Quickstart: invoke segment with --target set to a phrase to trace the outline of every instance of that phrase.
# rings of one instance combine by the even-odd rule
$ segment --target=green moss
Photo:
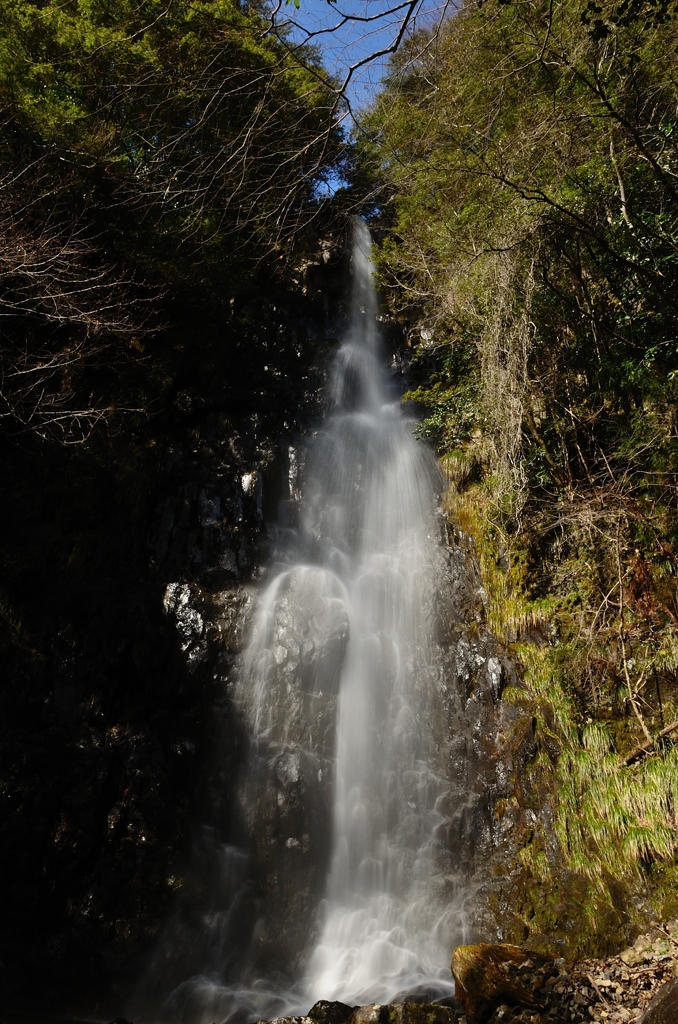
[[[546,847],[546,837],[536,829],[522,829],[516,840],[517,862],[495,868],[495,875],[507,877],[494,908],[510,906],[511,919],[500,923],[513,942],[529,938],[552,948],[560,943],[571,956],[599,955],[617,950],[651,911],[667,920],[678,906],[678,887],[676,811],[678,804],[678,750],[670,740],[628,766],[623,758],[646,739],[637,717],[629,707],[627,672],[634,680],[652,674],[654,687],[642,695],[642,720],[655,732],[674,717],[676,696],[672,660],[666,672],[672,641],[668,625],[645,621],[622,604],[608,608],[602,617],[596,580],[604,580],[605,545],[593,553],[575,535],[552,567],[551,580],[568,580],[568,590],[553,581],[549,589],[535,586],[535,575],[544,568],[535,557],[529,530],[509,532],[502,528],[489,484],[480,482],[464,490],[452,486],[446,498],[448,513],[473,537],[489,599],[489,626],[502,638],[519,667],[523,686],[506,688],[502,699],[523,708],[534,722],[537,754],[526,768],[528,786],[518,794],[522,807],[552,811],[554,836],[560,848],[557,859]],[[511,809],[503,800],[494,806],[498,819]],[[621,645],[621,623],[632,636]],[[625,565],[639,556],[624,554]],[[507,742],[521,744],[518,734]],[[582,581],[582,562],[589,577]]]

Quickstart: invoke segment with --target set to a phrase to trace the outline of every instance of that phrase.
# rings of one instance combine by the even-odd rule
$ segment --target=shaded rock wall
[[[95,437],[82,449],[49,449],[29,441],[0,443],[4,459],[0,511],[0,656],[3,664],[0,697],[0,991],[4,1004],[34,1002],[117,1014],[122,992],[135,983],[184,887],[197,831],[205,821],[214,829],[231,828],[234,769],[241,757],[239,729],[225,702],[221,680],[241,647],[250,589],[268,541],[263,524],[295,475],[285,462],[300,410],[307,420],[314,415],[332,330],[327,311],[343,284],[339,255],[304,268],[298,294],[269,295],[261,305],[256,337],[234,322],[211,324],[210,361],[221,333],[223,348],[217,369],[181,369],[169,400],[145,422],[123,423],[116,435]],[[176,344],[190,349],[188,334]]]

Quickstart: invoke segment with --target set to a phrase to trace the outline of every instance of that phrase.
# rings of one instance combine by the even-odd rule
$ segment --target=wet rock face
[[[275,745],[257,758],[247,781],[247,788],[256,792],[256,797],[248,807],[249,813],[245,819],[250,838],[251,861],[261,898],[261,912],[257,933],[257,946],[253,958],[255,964],[292,973],[312,934],[319,901],[322,897],[328,861],[327,835],[331,825],[331,803],[326,799],[331,790],[331,762],[301,748]]]
[[[318,904],[323,895],[329,855],[328,837],[332,828],[335,738],[339,674],[349,637],[348,617],[342,602],[328,592],[324,575],[320,570],[296,569],[283,582],[265,647],[251,649],[234,687],[235,706],[251,705],[248,717],[255,722],[255,736],[244,767],[239,799],[253,863],[267,906],[259,926],[257,962],[289,970],[310,942]]]
[[[498,937],[498,926],[487,899],[491,888],[487,867],[505,839],[493,810],[497,800],[510,798],[519,787],[522,770],[535,751],[531,719],[521,710],[500,700],[505,685],[521,686],[514,667],[485,625],[487,598],[481,581],[472,538],[441,518],[442,555],[432,574],[435,581],[428,615],[437,640],[440,662],[440,689],[444,713],[435,729],[439,751],[438,768],[439,793],[434,807],[441,818],[434,831],[440,846],[440,862],[448,882],[445,889],[451,902],[468,909],[466,931],[467,938],[490,939]]]
[[[255,710],[255,733],[277,738],[279,742],[295,744],[322,751],[329,757],[334,756],[334,730],[336,722],[336,704],[341,670],[349,638],[349,621],[346,609],[327,575],[320,569],[298,568],[292,570],[283,581],[277,598],[265,646],[250,651],[250,664],[245,667],[241,688],[261,688],[261,704]]]
[[[213,958],[217,969],[229,958],[218,950],[197,918],[191,939],[186,938],[186,919],[194,917],[196,906],[209,907],[211,914],[228,914],[231,900],[238,899],[238,887],[248,887],[252,919],[245,930],[248,935],[256,927],[256,944],[250,955],[252,969],[293,971],[311,938],[327,874],[331,828],[338,673],[348,640],[348,619],[342,604],[325,589],[322,574],[307,570],[289,573],[276,606],[266,645],[246,653],[246,640],[259,611],[259,593],[246,581],[212,593],[196,582],[167,584],[162,604],[176,630],[190,676],[208,672],[219,695],[209,790],[202,804],[203,823],[210,821],[223,841],[237,844],[246,863],[245,873],[220,884],[218,878],[223,845],[199,842],[201,852],[187,873],[184,896],[180,899],[183,936],[177,935],[177,918],[173,918],[163,943],[173,967],[166,975],[170,987],[193,973],[201,973]],[[258,686],[263,692],[262,702],[256,713],[247,709]],[[203,881],[205,874],[217,879],[208,892]],[[181,951],[202,949],[203,961]],[[163,979],[158,977],[150,985],[163,991]],[[254,741],[251,723],[253,715],[258,723]],[[246,947],[245,932],[236,944]]]

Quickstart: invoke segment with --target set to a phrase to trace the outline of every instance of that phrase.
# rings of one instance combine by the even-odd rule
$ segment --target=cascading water
[[[325,667],[339,677],[332,852],[319,941],[311,956],[304,981],[308,1000],[389,1001],[426,983],[439,995],[453,991],[448,968],[450,935],[434,898],[433,880],[441,871],[435,860],[436,742],[427,722],[436,712],[439,676],[424,611],[429,605],[430,569],[438,544],[432,537],[432,514],[437,474],[432,454],[413,437],[411,425],[404,420],[382,364],[368,228],[358,219],[354,226],[353,273],[354,284],[350,328],[336,357],[329,381],[330,413],[308,456],[301,528],[291,558],[294,564],[273,581],[264,602],[240,691],[257,739],[289,741],[292,716],[286,693],[274,693],[269,681],[277,654],[271,645],[276,602],[288,586],[312,592],[337,631],[337,623],[346,622],[349,644],[336,652],[343,662]],[[321,692],[322,680],[314,679],[316,692]]]
[[[439,476],[432,453],[415,439],[382,362],[368,228],[358,219],[354,226],[352,307],[349,329],[335,359],[328,382],[328,418],[307,453],[299,527],[285,530],[276,573],[263,595],[233,696],[252,744],[240,795],[252,854],[271,896],[246,944],[277,950],[289,934],[298,976],[285,986],[274,980],[263,956],[248,972],[240,956],[239,979],[223,971],[224,935],[232,935],[233,908],[241,895],[203,915],[203,927],[212,933],[200,975],[179,986],[167,1005],[170,1017],[193,1021],[253,1019],[306,1010],[316,999],[339,999],[350,1004],[448,997],[454,990],[448,964],[453,941],[460,938],[460,913],[450,909],[456,880],[445,841],[439,837],[445,701],[444,675],[434,637],[436,570],[441,554],[433,513]],[[307,853],[325,863],[325,892],[308,882]],[[241,857],[228,885],[242,894],[246,874]],[[292,905],[294,892],[306,886],[306,903]]]
[[[437,923],[430,882],[435,874],[433,833],[437,818],[433,739],[421,725],[438,693],[424,615],[432,556],[431,524],[435,471],[429,451],[416,441],[388,391],[379,357],[375,300],[368,228],[357,222],[354,257],[355,288],[351,331],[339,353],[332,380],[333,413],[317,444],[311,468],[312,490],[311,517],[329,520],[322,556],[345,584],[350,638],[340,686],[332,857],[321,938],[311,958],[307,976],[309,999],[341,999],[347,1003],[392,1001],[448,965],[449,953]]]

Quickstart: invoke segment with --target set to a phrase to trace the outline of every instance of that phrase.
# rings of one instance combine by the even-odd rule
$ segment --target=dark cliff
[[[235,731],[223,749],[221,677],[240,645],[249,584],[258,573],[266,546],[265,524],[272,521],[290,483],[283,464],[295,434],[316,415],[325,359],[333,341],[327,301],[338,307],[343,281],[341,249],[327,249],[301,266],[298,288],[257,271],[267,299],[219,315],[185,299],[169,342],[143,355],[138,373],[163,378],[152,415],[119,417],[114,430],[94,433],[86,444],[67,448],[30,438],[3,440],[2,569],[0,763],[2,924],[0,928],[0,980],[5,1000],[93,1008],[129,985],[139,971],[182,884],[196,827],[216,815],[228,821],[229,776],[239,755]]]

